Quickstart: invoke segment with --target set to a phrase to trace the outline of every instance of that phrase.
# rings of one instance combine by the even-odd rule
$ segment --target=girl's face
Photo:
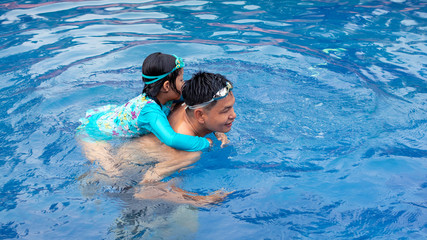
[[[175,82],[176,89],[180,92],[179,93],[172,91],[176,96],[175,96],[174,100],[179,100],[181,97],[182,88],[184,84],[183,76],[184,74],[184,70],[182,67],[179,72],[179,74],[176,79]]]

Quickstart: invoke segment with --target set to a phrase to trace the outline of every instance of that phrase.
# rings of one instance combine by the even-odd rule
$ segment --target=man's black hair
[[[159,76],[164,74],[172,70],[176,66],[175,62],[176,58],[173,56],[168,54],[164,54],[160,52],[156,52],[149,55],[144,61],[142,65],[142,74],[149,76]],[[143,91],[147,96],[153,99],[160,105],[160,104],[156,96],[157,96],[160,91],[161,87],[163,86],[164,82],[169,81],[171,85],[171,87],[175,92],[180,93],[180,91],[176,87],[176,81],[175,81],[179,74],[182,69],[177,69],[162,79],[154,83],[150,84],[145,84]],[[153,80],[151,79],[147,79],[143,77],[142,79],[144,83]]]
[[[194,74],[191,79],[186,81],[183,86],[182,95],[187,106],[192,106],[206,102],[212,99],[215,94],[221,89],[225,87],[228,81],[223,75],[200,71],[200,72]],[[206,107],[208,110],[214,106],[217,101],[214,101]]]

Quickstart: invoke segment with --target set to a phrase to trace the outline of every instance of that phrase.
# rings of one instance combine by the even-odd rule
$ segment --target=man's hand
[[[225,147],[225,144],[226,146],[229,142],[230,144],[230,142],[227,137],[225,133],[220,132],[216,132],[214,133],[218,140],[221,141],[221,148]]]

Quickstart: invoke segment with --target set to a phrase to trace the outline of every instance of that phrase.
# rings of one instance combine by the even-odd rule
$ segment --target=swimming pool
[[[426,2],[405,0],[376,1],[362,0],[252,1],[215,1],[189,0],[151,1],[114,0],[92,1],[69,0],[65,1],[4,1],[0,5],[0,86],[1,90],[0,153],[0,239],[340,239],[425,239],[427,235],[427,180],[426,95],[427,89]],[[186,61],[185,80],[200,69],[225,74],[235,85],[237,120],[228,136],[233,143],[223,150],[217,147],[203,155],[193,168],[173,175],[181,188],[202,194],[221,189],[235,192],[221,204],[206,209],[157,201],[139,201],[126,192],[117,191],[106,184],[89,184],[83,179],[97,167],[88,163],[73,136],[79,120],[87,109],[102,105],[122,103],[141,92],[140,66],[146,55],[156,51],[178,54]]]

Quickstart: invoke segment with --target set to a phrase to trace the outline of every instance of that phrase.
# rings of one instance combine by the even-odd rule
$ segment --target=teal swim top
[[[114,105],[108,105],[93,109],[87,110],[85,118],[79,119],[82,124],[78,127],[78,131],[83,131],[92,138],[96,140],[109,140],[115,137],[135,137],[147,134],[152,133],[162,142],[169,146],[180,150],[191,151],[201,151],[206,149],[210,146],[209,142],[206,138],[181,134],[175,132],[170,125],[167,116],[169,115],[173,101],[170,101],[161,107],[152,99],[148,97],[144,93],[132,99],[126,103],[120,106]]]

